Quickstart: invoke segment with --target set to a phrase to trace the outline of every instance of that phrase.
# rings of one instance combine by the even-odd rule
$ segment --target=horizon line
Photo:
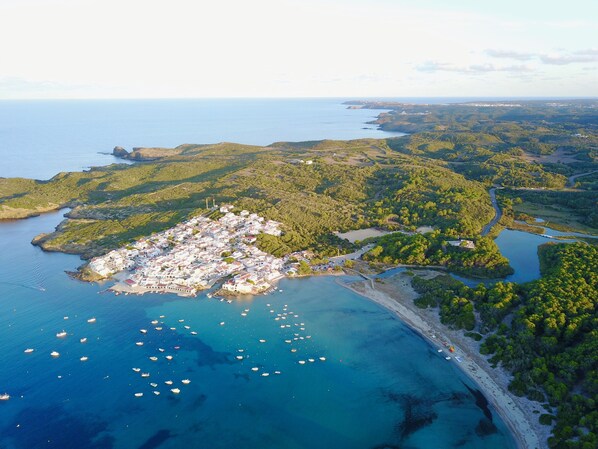
[[[227,97],[213,97],[209,96],[201,97],[111,97],[104,98],[100,97],[91,97],[69,98],[62,97],[42,98],[0,98],[0,102],[17,101],[110,101],[125,100],[130,101],[137,100],[141,101],[152,100],[295,100],[342,99],[346,101],[359,100],[368,100],[372,101],[387,100],[428,99],[482,99],[490,101],[499,100],[509,101],[518,100],[598,100],[598,96],[584,96],[566,95],[562,96],[558,95],[551,96],[547,95],[527,96],[486,95],[444,96],[439,96],[249,96]]]

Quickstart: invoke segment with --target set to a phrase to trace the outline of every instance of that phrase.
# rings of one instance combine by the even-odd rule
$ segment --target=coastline
[[[384,280],[392,280],[394,296],[378,287],[370,280],[359,281],[351,284],[336,282],[340,285],[374,302],[394,314],[403,322],[426,339],[429,343],[438,348],[444,348],[442,341],[449,341],[455,345],[455,356],[460,356],[462,363],[451,361],[476,384],[501,417],[511,432],[520,449],[547,449],[547,439],[550,433],[550,428],[530,421],[533,411],[540,408],[539,404],[534,403],[526,398],[519,398],[507,391],[509,376],[502,368],[492,368],[475,347],[473,340],[469,343],[459,331],[451,331],[424,310],[416,308],[412,301],[417,295],[406,276],[399,275]]]

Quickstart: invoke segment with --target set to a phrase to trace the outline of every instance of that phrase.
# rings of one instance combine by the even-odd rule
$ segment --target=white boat
[[[153,394],[157,396],[161,394],[160,393],[159,391],[153,391]]]
[[[310,358],[307,360],[311,363],[314,363],[315,361],[315,359],[311,358]]]
[[[159,352],[163,352],[166,350],[163,348],[158,348]]]
[[[85,343],[87,342],[87,338],[85,337],[80,339],[80,343]]]
[[[150,383],[149,385],[154,388],[155,388],[159,385],[156,383]]]
[[[178,394],[180,393],[180,389],[176,388],[172,388],[170,391],[174,394]]]
[[[173,358],[173,356],[172,355],[168,355],[164,357],[168,360],[172,360]]]
[[[165,317],[165,315],[160,315],[159,317],[160,319],[164,319]]]
[[[150,377],[150,373],[141,373],[141,377],[143,378],[147,378]]]
[[[10,395],[6,393],[0,395],[0,401],[8,401],[10,399]]]
[[[138,346],[142,346],[145,344],[142,342],[136,342],[135,344]]]
[[[326,357],[319,357],[319,360],[324,361],[326,361]]]
[[[157,325],[159,323],[158,320],[154,320],[152,321],[151,322],[152,325]]]
[[[135,367],[131,369],[135,372],[139,372],[142,370],[139,368]]]
[[[140,333],[145,334],[147,333],[147,330],[145,329],[140,329]]]
[[[96,322],[96,318],[94,317],[91,318],[86,321],[89,323],[94,323]]]
[[[259,367],[252,367],[251,370],[254,371],[258,371],[259,369]]]
[[[447,360],[451,360],[451,358],[452,357],[448,356],[444,358]]]
[[[242,360],[243,358],[243,356],[239,355],[235,357],[237,358],[235,359]]]
[[[274,374],[279,375],[281,374],[281,371],[277,371],[279,370],[275,371],[274,370]]]
[[[264,343],[267,341],[264,339],[260,339],[259,341],[260,343]]]
[[[169,380],[165,381],[164,383],[168,385],[172,385],[173,383],[173,381]]]
[[[242,311],[241,316],[245,317],[246,315],[247,317],[247,313],[243,312]]]
[[[298,363],[302,365],[306,363],[304,360],[299,360]]]
[[[143,395],[143,393],[135,393],[135,397],[142,397]]]
[[[84,362],[88,360],[88,357],[86,356],[82,356],[81,358],[80,356],[80,361]]]
[[[155,327],[156,332],[157,331],[160,331],[164,328],[160,327]]]
[[[32,348],[28,348],[24,350],[24,353],[30,353],[34,352],[34,349]]]
[[[269,373],[265,372],[261,374],[261,376],[266,377],[270,376],[269,375]]]
[[[220,325],[221,326],[222,326],[226,323],[223,321],[219,323]]]
[[[181,382],[186,385],[191,383],[192,382],[188,379],[183,379]]]
[[[67,332],[63,330],[63,331],[60,332],[56,334],[57,339],[58,338],[62,338],[67,336]]]
[[[154,356],[151,356],[148,358],[152,361],[157,361],[158,359],[158,358]]]
[[[179,319],[178,322],[183,323],[184,321],[184,319]]]
[[[50,355],[55,358],[57,358],[61,355],[56,351],[52,351]]]
[[[186,325],[183,327],[188,330],[190,329],[190,326]]]
[[[290,350],[292,351],[291,352],[295,353],[295,352],[298,350],[294,348]]]
[[[285,343],[289,344],[292,343],[292,340],[285,340]]]

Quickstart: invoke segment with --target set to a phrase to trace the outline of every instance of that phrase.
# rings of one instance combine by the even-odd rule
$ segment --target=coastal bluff
[[[112,155],[119,158],[136,161],[152,161],[166,157],[178,155],[184,150],[180,147],[174,148],[150,147],[134,147],[131,152],[120,146],[115,146],[112,152]]]

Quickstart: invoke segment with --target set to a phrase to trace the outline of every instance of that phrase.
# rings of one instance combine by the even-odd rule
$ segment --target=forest
[[[541,402],[546,412],[538,417],[542,424],[555,424],[549,447],[561,449],[587,449],[597,447],[598,443],[598,292],[598,247],[577,242],[574,244],[549,244],[541,246],[539,251],[542,275],[541,279],[521,285],[500,282],[487,287],[483,283],[472,289],[446,275],[430,280],[414,278],[413,287],[421,294],[414,302],[421,308],[437,308],[442,322],[450,327],[470,331],[469,335],[482,337],[481,353],[491,356],[489,361],[496,365],[501,364],[514,374],[509,388],[515,394]]]

